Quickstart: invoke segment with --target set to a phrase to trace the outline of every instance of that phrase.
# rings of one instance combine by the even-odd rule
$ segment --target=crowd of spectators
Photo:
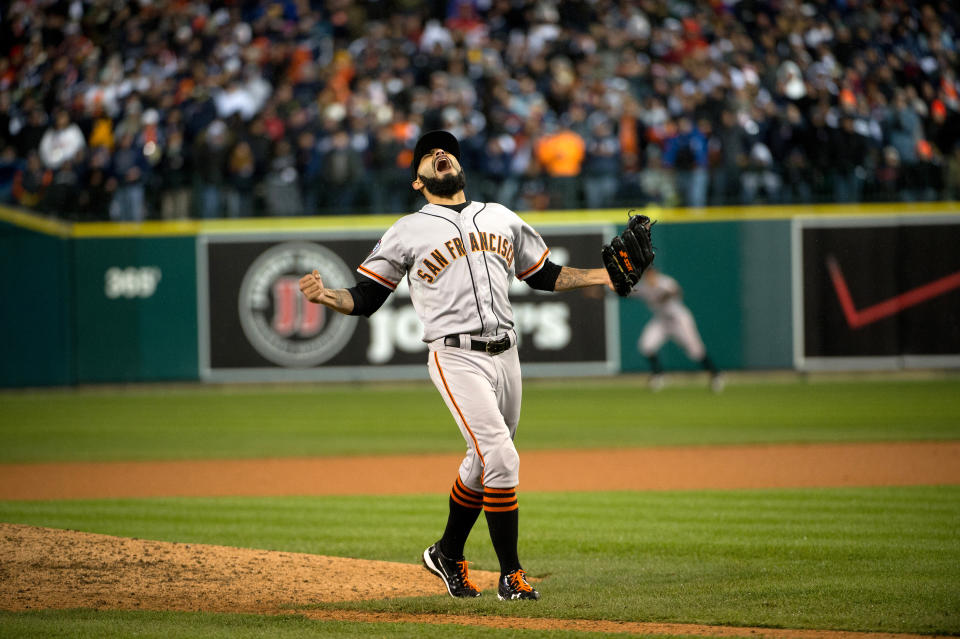
[[[497,201],[516,210],[743,204],[960,199],[960,17],[953,2],[890,0],[325,0],[199,2],[192,0],[14,0],[0,11],[0,201],[69,218],[127,220],[404,212],[417,207],[408,172],[412,146],[421,131],[444,127],[460,137],[470,199]]]

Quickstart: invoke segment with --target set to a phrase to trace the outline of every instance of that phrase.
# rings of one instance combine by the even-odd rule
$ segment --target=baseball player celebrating
[[[561,291],[596,285],[612,286],[605,269],[576,269],[550,262],[549,250],[538,233],[512,211],[499,204],[467,201],[464,191],[466,183],[457,139],[447,131],[430,131],[416,143],[412,164],[412,185],[428,202],[418,212],[402,217],[389,228],[357,271],[364,276],[353,289],[326,289],[317,271],[300,278],[300,289],[307,299],[345,314],[371,316],[405,276],[408,280],[412,303],[424,327],[423,341],[428,345],[428,372],[462,433],[467,449],[449,496],[449,515],[442,537],[422,553],[425,568],[442,579],[451,597],[477,597],[482,594],[469,577],[463,547],[482,509],[500,566],[498,599],[540,599],[540,593],[529,584],[517,554],[519,458],[514,442],[521,406],[521,373],[516,345],[517,337],[508,289],[514,276],[538,290]]]
[[[628,297],[644,300],[653,315],[642,331],[638,344],[640,352],[649,359],[652,375],[649,383],[651,390],[658,391],[663,388],[665,381],[658,353],[668,339],[672,339],[681,346],[691,360],[699,362],[703,368],[709,372],[711,377],[711,387],[714,392],[722,392],[724,383],[723,377],[708,355],[691,311],[682,301],[682,291],[676,280],[650,266],[646,271],[643,278],[633,288]]]

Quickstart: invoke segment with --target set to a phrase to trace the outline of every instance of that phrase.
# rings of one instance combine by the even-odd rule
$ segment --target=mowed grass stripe
[[[0,637],[22,639],[53,639],[61,637],[75,639],[126,639],[130,637],[149,639],[194,639],[201,636],[207,639],[314,639],[328,637],[347,639],[386,639],[415,637],[421,639],[503,639],[503,628],[423,623],[334,621],[314,620],[298,615],[241,615],[132,611],[105,611],[71,610],[16,613],[0,611]],[[521,639],[594,639],[624,637],[622,633],[615,634],[558,630],[533,630],[513,629],[509,636]],[[632,635],[652,637],[656,635]]]
[[[244,458],[457,452],[463,450],[463,441],[435,388],[427,384],[349,386],[335,383],[301,387],[207,388],[88,392],[56,391],[0,394],[0,463],[56,461],[93,461]],[[733,384],[720,396],[713,395],[699,384],[670,387],[657,394],[646,391],[642,375],[574,384],[544,381],[527,382],[518,440],[525,450],[545,449],[801,442],[960,440],[960,377],[930,380],[817,383],[790,382]]]
[[[960,634],[960,589],[955,572],[960,563],[960,487],[917,487],[798,490],[658,493],[520,493],[521,517],[520,555],[545,597],[538,605],[511,608],[509,614],[520,616],[889,632]],[[435,495],[390,498],[171,499],[0,503],[0,520],[170,541],[216,544],[417,563],[419,552],[440,535],[446,512],[446,501]],[[463,603],[445,596],[335,605],[341,609],[405,613],[463,614]],[[496,570],[497,566],[482,520],[468,542],[467,555],[477,569]],[[505,608],[489,595],[469,604],[472,613],[503,616]]]
[[[68,610],[19,613],[0,612],[0,637],[34,638],[75,637],[98,639],[126,638],[131,636],[193,639],[200,636],[210,639],[221,637],[237,638],[270,636],[279,639],[297,639],[303,637],[379,638],[414,637],[425,639],[485,639],[489,637],[502,637],[509,628],[509,636],[521,639],[610,639],[623,637],[684,639],[690,637],[723,637],[727,639],[921,639],[931,637],[927,635],[733,627],[633,622],[612,622],[581,620],[557,621],[552,620],[454,615],[353,615],[347,620],[338,620],[343,612],[266,616],[191,613],[167,613],[147,611],[110,611]],[[592,627],[610,629],[607,632],[585,630]],[[555,629],[533,629],[542,624]],[[364,616],[370,616],[370,620],[360,621]]]

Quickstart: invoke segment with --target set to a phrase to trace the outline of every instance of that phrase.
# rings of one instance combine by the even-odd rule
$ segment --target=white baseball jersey
[[[514,320],[508,293],[512,278],[526,279],[541,269],[550,253],[539,234],[512,211],[496,203],[470,202],[461,212],[439,205],[427,204],[418,212],[403,217],[392,225],[358,269],[360,273],[393,290],[405,276],[408,280],[412,303],[424,327],[423,341],[430,342],[447,335],[466,334],[487,337],[499,337],[512,331]]]
[[[390,227],[357,271],[393,290],[405,276],[408,280],[412,302],[424,328],[423,340],[429,344],[428,371],[462,433],[468,449],[459,469],[460,480],[470,489],[481,493],[485,487],[512,488],[519,483],[519,457],[513,442],[519,419],[522,385],[512,308],[507,294],[513,277],[525,279],[542,269],[550,253],[540,235],[513,212],[499,204],[471,202],[460,211],[429,203],[418,212],[403,217]],[[509,336],[511,347],[497,356],[469,348],[473,335],[482,341]],[[458,336],[451,346],[445,336]]]
[[[643,277],[628,296],[643,300],[654,316],[644,328],[639,341],[639,348],[644,355],[649,356],[657,352],[668,339],[672,338],[684,349],[690,358],[699,361],[705,356],[705,348],[692,314],[682,301],[680,295],[680,288],[675,279],[657,271],[653,276]]]

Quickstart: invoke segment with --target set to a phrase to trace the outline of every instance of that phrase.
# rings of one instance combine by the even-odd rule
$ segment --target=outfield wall
[[[28,227],[16,222],[30,221],[26,217],[13,215],[0,221],[0,336],[0,386],[28,386],[65,385],[75,383],[74,356],[73,289],[68,282],[73,262],[72,254],[73,244],[68,228],[58,225]]]
[[[349,284],[354,269],[394,218],[389,216],[120,223],[64,223],[0,208],[0,263],[3,276],[0,324],[4,337],[0,387],[181,380],[231,381],[393,379],[426,377],[418,323],[403,286],[371,320],[327,316],[299,300],[294,277],[320,263],[329,280]],[[679,280],[712,358],[724,369],[844,369],[960,366],[960,203],[932,203],[909,205],[882,205],[646,210],[657,222],[654,233],[658,266]],[[641,303],[609,296],[599,299],[583,292],[542,294],[518,283],[513,292],[526,376],[617,374],[648,369],[635,344],[649,313]],[[558,261],[576,266],[595,265],[600,244],[624,226],[625,211],[536,212],[523,216],[543,234]],[[674,345],[666,346],[662,360],[669,369],[696,369]]]

